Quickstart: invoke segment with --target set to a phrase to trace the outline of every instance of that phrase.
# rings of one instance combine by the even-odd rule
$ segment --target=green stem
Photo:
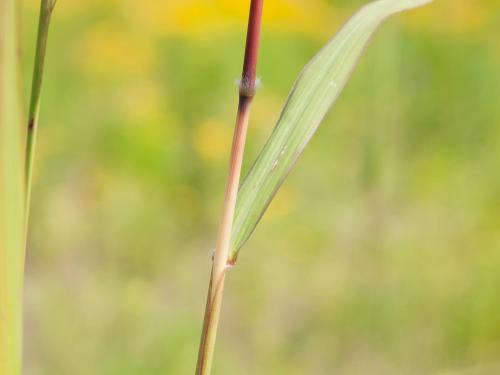
[[[32,177],[33,172],[34,156],[39,116],[42,83],[44,70],[47,42],[51,16],[57,0],[42,0],[41,2],[36,47],[34,67],[32,83],[30,104],[28,117],[25,168],[26,194],[26,220],[28,220],[28,214],[30,202]]]

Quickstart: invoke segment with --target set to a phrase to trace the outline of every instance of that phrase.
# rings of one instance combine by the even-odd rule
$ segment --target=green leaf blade
[[[340,94],[374,32],[383,21],[394,14],[430,3],[433,0],[381,0],[372,2],[360,9],[304,68],[294,84],[277,124],[244,180],[239,190],[232,236],[232,249],[229,261],[235,261],[241,248],[251,235],[274,196],[317,129],[326,114]]]

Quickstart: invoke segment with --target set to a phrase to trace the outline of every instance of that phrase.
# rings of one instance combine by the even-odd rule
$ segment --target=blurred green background
[[[217,374],[500,374],[500,2],[496,0],[439,0],[432,5],[392,19],[377,34],[343,94],[271,206],[228,278],[214,370]],[[235,82],[241,70],[248,1],[222,0],[144,0],[59,0],[54,15],[49,44],[36,165],[28,252],[25,303],[25,375],[80,375],[192,374],[194,370],[210,263],[220,209],[237,100]],[[263,84],[254,103],[245,164],[246,170],[271,131],[298,71],[364,0],[270,0],[265,3],[260,72]],[[24,60],[26,88],[30,78],[39,1],[23,1]]]

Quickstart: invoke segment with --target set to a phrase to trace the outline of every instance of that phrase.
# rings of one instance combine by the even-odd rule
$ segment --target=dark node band
[[[250,98],[254,97],[257,89],[257,85],[256,84],[255,79],[251,79],[248,77],[244,77],[240,80],[239,87],[239,91],[240,95],[246,97]]]

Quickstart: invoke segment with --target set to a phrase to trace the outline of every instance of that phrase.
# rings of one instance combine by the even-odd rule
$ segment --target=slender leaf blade
[[[378,0],[370,3],[359,10],[340,30],[336,35],[304,68],[295,83],[273,131],[244,180],[239,190],[232,236],[232,250],[229,261],[234,263],[240,249],[250,236],[279,188],[317,129],[325,115],[336,100],[347,82],[362,53],[373,34],[381,23],[393,14],[429,3],[433,0]]]

